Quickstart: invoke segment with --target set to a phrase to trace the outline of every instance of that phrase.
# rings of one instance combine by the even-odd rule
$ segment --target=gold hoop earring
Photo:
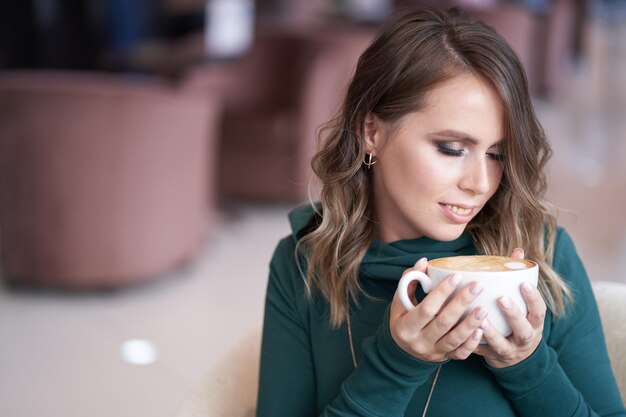
[[[375,159],[374,159],[373,155],[370,153],[364,157],[364,164],[369,168],[367,169],[371,169],[372,165],[373,165],[379,160]]]

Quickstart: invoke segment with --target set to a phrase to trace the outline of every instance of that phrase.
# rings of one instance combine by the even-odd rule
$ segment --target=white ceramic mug
[[[509,336],[512,331],[506,319],[501,312],[496,302],[500,297],[508,296],[526,316],[527,308],[526,303],[522,296],[520,286],[526,282],[536,287],[538,282],[538,264],[527,259],[522,260],[508,257],[476,255],[441,258],[429,261],[427,275],[420,271],[410,271],[403,276],[398,284],[400,300],[405,308],[409,310],[415,307],[409,297],[408,286],[413,281],[419,281],[424,292],[428,293],[442,281],[452,274],[457,273],[463,278],[451,297],[458,293],[463,287],[472,282],[479,282],[483,285],[484,289],[467,309],[464,317],[477,307],[481,306],[488,311],[488,320],[504,337]],[[493,265],[501,265],[497,267]]]

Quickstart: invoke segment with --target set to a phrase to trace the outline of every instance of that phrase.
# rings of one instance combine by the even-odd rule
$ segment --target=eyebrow
[[[428,135],[429,137],[436,136],[444,136],[449,137],[468,143],[475,145],[479,143],[479,140],[468,134],[460,131],[454,130],[444,130],[440,131],[434,132]],[[492,145],[493,146],[500,145],[505,140],[501,139]]]

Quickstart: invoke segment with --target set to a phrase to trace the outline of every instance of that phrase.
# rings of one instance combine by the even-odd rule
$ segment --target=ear
[[[369,113],[364,120],[363,132],[364,138],[364,145],[367,153],[371,153],[374,157],[379,152],[384,142],[384,122],[372,113]]]

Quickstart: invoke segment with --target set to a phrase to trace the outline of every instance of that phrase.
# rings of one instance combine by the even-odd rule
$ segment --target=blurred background
[[[453,2],[382,0],[22,0],[3,5],[0,17],[0,416],[173,416],[204,374],[241,335],[261,325],[269,259],[278,240],[290,232],[285,214],[308,199],[309,160],[313,152],[316,128],[333,116],[358,57],[388,14],[410,5],[445,6]],[[555,150],[549,166],[549,199],[562,209],[558,221],[570,231],[592,280],[626,281],[626,2],[621,0],[468,0],[455,2],[493,27],[512,44],[526,68],[537,113]]]

